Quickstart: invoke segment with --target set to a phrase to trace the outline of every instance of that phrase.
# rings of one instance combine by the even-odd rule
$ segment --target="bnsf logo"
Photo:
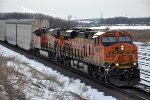
[[[137,52],[134,50],[132,51],[111,51],[105,55],[107,56],[105,57],[109,57],[115,54],[117,55],[118,54],[124,55],[135,54]]]

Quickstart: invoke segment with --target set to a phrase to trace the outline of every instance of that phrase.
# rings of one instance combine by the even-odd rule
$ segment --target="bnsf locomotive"
[[[47,29],[48,25],[41,24],[36,26],[36,21],[34,20],[30,20],[30,24],[28,21],[28,25],[25,21],[22,24],[22,20],[16,21],[18,20],[14,21],[6,21],[1,23],[1,27],[5,22],[5,31],[0,31],[2,37],[3,35],[5,39],[0,39],[3,40],[10,41],[9,38],[12,40],[13,35],[14,36],[16,45],[24,49],[33,51],[35,54],[40,55],[47,57],[53,61],[56,61],[66,66],[67,67],[71,67],[81,71],[82,72],[87,73],[87,75],[98,78],[106,82],[106,83],[110,83],[117,86],[130,86],[138,84],[140,80],[140,70],[138,67],[138,60],[137,47],[133,44],[132,39],[132,38],[128,32],[124,31],[103,31],[105,32],[98,31],[94,31],[89,29],[83,30],[76,29],[72,30],[62,29],[57,28],[53,29]],[[14,29],[15,30],[16,29],[15,33],[7,32],[9,31],[11,26],[10,25],[7,29],[7,24],[14,24],[16,25]],[[18,30],[22,30],[23,31],[18,31]],[[28,31],[26,30],[31,29]],[[28,36],[25,35],[27,34]],[[24,39],[26,38],[27,40]]]

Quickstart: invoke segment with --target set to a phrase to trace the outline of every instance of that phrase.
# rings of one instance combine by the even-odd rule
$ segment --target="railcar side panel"
[[[4,41],[5,39],[5,20],[0,20],[0,40]]]
[[[16,45],[17,37],[16,38],[17,33],[16,28],[16,24],[6,24],[6,38],[7,42],[13,45]]]
[[[21,24],[17,24],[17,45],[22,48],[26,50],[29,50],[31,48],[32,40],[32,25]]]

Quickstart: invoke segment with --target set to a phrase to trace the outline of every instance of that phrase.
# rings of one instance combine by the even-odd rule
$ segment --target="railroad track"
[[[146,92],[149,93],[150,93],[150,86],[146,85],[142,83],[138,83],[140,84],[134,87],[141,89]]]
[[[149,94],[150,95],[148,92],[142,91],[141,93],[141,88],[137,88],[136,86],[133,87],[131,87],[123,88],[124,91],[131,95],[135,96],[136,100],[150,100],[149,98],[150,98]]]
[[[150,70],[148,70],[150,67],[150,61],[149,63],[150,59],[150,52],[149,54],[150,50],[150,47],[146,46],[139,46],[138,55],[139,53],[139,66],[141,66],[141,68],[145,68],[140,70],[140,74],[142,75],[141,79],[142,83],[141,81],[140,84],[134,87],[137,88],[146,92],[146,93],[150,93],[150,81],[146,79],[149,79],[150,77]],[[146,85],[147,82],[149,85]]]
[[[118,99],[119,100],[125,100],[129,99],[136,100],[149,100],[150,96],[150,94],[146,92],[141,89],[140,89],[133,87],[117,87],[110,84],[107,84],[102,81],[95,78],[91,77],[84,73],[80,71],[78,71],[69,67],[64,66],[59,63],[53,61],[49,61],[51,60],[42,56],[38,57],[40,56],[35,55],[32,53],[26,51],[19,48],[17,48],[8,44],[0,43],[1,44],[8,48],[28,57],[28,58],[36,60],[46,65],[47,66],[53,67],[51,68],[55,70],[56,70],[62,74],[64,74],[64,75],[79,79],[87,85],[93,86],[92,87],[97,89],[99,91],[104,92],[104,95],[112,96]]]
[[[150,84],[150,81],[143,78],[141,78],[141,80],[142,82],[138,85],[135,87],[138,88],[142,89],[142,90],[150,93],[150,85],[147,85],[143,83],[145,82]],[[144,75],[144,77],[148,79],[149,77],[150,79],[150,71],[142,69],[140,73],[142,74],[140,75]]]
[[[150,77],[150,72],[148,71],[149,72],[141,70],[140,74],[141,73],[142,74]],[[145,72],[146,72],[146,73],[145,74]],[[149,74],[148,75],[148,73],[149,73]],[[149,82],[150,82],[150,81],[149,80]]]

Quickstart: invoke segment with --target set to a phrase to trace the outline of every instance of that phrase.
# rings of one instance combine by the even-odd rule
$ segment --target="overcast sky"
[[[0,12],[23,12],[40,13],[49,15],[62,18],[65,19],[68,15],[72,15],[73,16],[72,19],[89,18],[99,18],[101,17],[106,18],[119,16],[132,17],[150,17],[150,0],[0,0]]]

